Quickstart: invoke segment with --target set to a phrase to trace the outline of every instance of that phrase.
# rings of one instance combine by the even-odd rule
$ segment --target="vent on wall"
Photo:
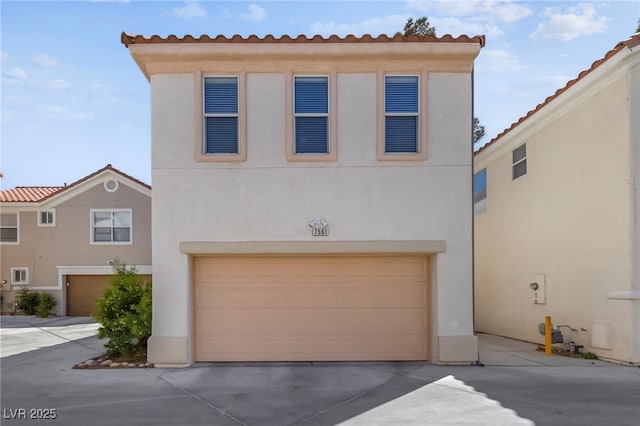
[[[111,179],[104,182],[104,187],[106,191],[111,192],[115,192],[118,188],[119,183],[115,180]]]

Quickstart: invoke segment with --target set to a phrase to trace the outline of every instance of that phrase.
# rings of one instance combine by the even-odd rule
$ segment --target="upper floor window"
[[[475,204],[481,201],[486,199],[487,193],[486,169],[482,169],[482,170],[476,173],[473,178],[473,200]]]
[[[233,76],[225,77],[204,77],[204,122],[205,131],[204,154],[239,154],[239,131],[238,78]]]
[[[19,235],[18,230],[19,229],[18,222],[18,213],[2,213],[0,216],[0,242],[5,243],[18,243],[18,239]]]
[[[49,210],[44,210],[38,211],[38,226],[55,226],[55,210],[51,209]]]
[[[384,118],[385,122],[384,135],[384,153],[388,154],[407,153],[419,153],[418,135],[419,129],[419,81],[418,76],[385,76],[384,87]]]
[[[521,176],[526,174],[527,172],[526,148],[526,144],[522,144],[512,152],[512,180],[514,180]]]
[[[115,210],[95,209],[91,211],[91,243],[98,244],[128,244],[132,243],[132,213],[131,209],[119,209]]]
[[[295,76],[294,81],[294,154],[329,154],[329,89],[328,76]]]
[[[25,285],[29,284],[28,268],[20,267],[11,267],[11,285]]]

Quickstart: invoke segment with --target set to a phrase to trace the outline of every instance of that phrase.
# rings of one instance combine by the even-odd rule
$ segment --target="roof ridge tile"
[[[444,42],[467,43],[479,43],[481,47],[485,47],[485,35],[472,36],[462,35],[455,37],[450,34],[439,36],[432,35],[422,36],[415,35],[407,36],[397,33],[391,37],[385,34],[381,34],[375,37],[370,34],[364,34],[360,36],[349,34],[343,37],[333,34],[326,37],[317,34],[312,36],[301,34],[294,37],[286,34],[279,37],[269,34],[262,37],[252,33],[246,37],[236,34],[230,37],[220,34],[213,37],[203,34],[198,37],[188,34],[181,37],[171,34],[165,37],[155,34],[148,36],[121,32],[121,43],[127,48],[132,44],[175,43],[316,43],[321,42],[342,43],[402,42]]]

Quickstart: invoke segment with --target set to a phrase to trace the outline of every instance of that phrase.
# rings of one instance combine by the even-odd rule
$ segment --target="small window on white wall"
[[[526,174],[527,172],[526,144],[522,144],[512,152],[512,181]]]
[[[28,268],[22,267],[15,267],[11,269],[11,285],[26,285],[29,283],[28,278]]]
[[[38,226],[55,226],[55,210],[51,209],[47,210],[42,210],[38,212]]]

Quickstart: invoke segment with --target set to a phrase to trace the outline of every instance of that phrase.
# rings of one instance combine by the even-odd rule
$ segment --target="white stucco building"
[[[467,363],[477,361],[477,340],[473,333],[472,292],[472,72],[474,60],[484,43],[484,37],[369,37],[292,38],[256,37],[147,37],[122,33],[122,41],[151,84],[153,209],[153,334],[149,342],[149,360],[160,366],[183,366],[199,361],[392,360],[428,360],[445,363]]]
[[[537,328],[546,316],[551,316],[554,326],[569,325],[560,329],[567,341],[583,346],[583,352],[593,352],[603,358],[635,363],[640,361],[640,168],[640,33],[618,44],[590,67],[490,142],[475,155],[475,276],[476,330],[536,342],[544,341]]]

